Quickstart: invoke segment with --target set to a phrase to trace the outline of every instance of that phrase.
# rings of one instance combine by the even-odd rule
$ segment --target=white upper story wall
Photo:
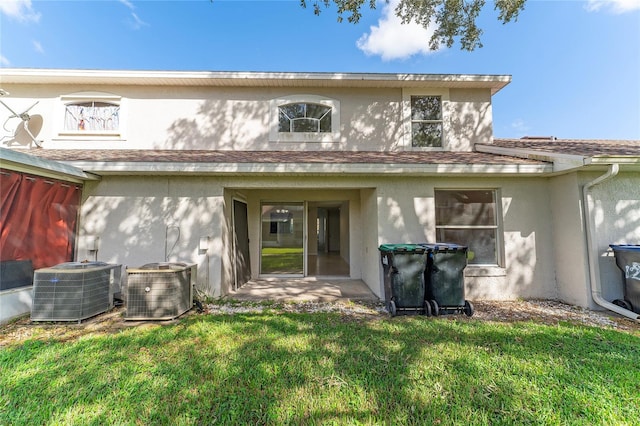
[[[54,71],[0,70],[1,89],[9,93],[0,99],[18,115],[29,108],[28,114],[43,116],[42,128],[37,136],[45,149],[193,149],[216,150],[313,150],[384,151],[421,150],[472,151],[474,143],[490,143],[492,138],[491,96],[509,82],[509,76],[456,76],[368,74],[359,79],[357,74],[322,74],[314,79],[305,74],[255,74],[207,77],[197,73],[198,79],[186,73],[169,73],[167,78],[143,72],[131,72],[122,78],[122,72],[107,71],[91,73]],[[324,105],[331,109],[331,130],[324,133],[280,133],[278,127],[278,106],[296,102]],[[442,128],[442,141],[439,147],[412,147],[412,96],[439,98],[441,118],[432,125]],[[81,109],[69,110],[68,105],[79,105],[87,102],[97,102],[114,106],[118,122],[115,129],[99,130],[72,128],[66,119]],[[2,131],[4,145],[19,147],[26,139],[13,140],[13,131],[21,120],[14,117],[7,121]],[[9,109],[2,107],[0,117],[5,122],[11,115]]]

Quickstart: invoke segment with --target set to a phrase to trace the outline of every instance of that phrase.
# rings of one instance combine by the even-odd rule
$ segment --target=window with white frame
[[[425,91],[416,91],[405,89],[403,92],[403,106],[405,147],[416,149],[428,149],[439,150],[446,149],[447,141],[447,133],[446,116],[447,106],[449,99],[449,92],[445,89],[433,89]]]
[[[443,141],[442,98],[439,96],[411,96],[411,138],[413,147],[442,147]]]
[[[438,242],[464,245],[469,247],[469,264],[482,265],[492,265],[497,266],[501,263],[499,245],[499,210],[497,202],[499,191],[482,189],[448,190],[435,190],[436,238]]]
[[[64,131],[117,132],[119,129],[119,123],[120,105],[110,102],[90,101],[83,102],[73,102],[66,104],[65,108]]]
[[[279,106],[279,132],[284,133],[294,132],[299,133],[326,133],[331,131],[331,107],[320,104],[298,102]]]
[[[62,96],[60,100],[61,107],[59,115],[59,134],[66,136],[112,136],[121,137],[123,125],[122,116],[122,100],[120,96],[99,92],[81,92]]]
[[[339,120],[340,114],[339,101],[315,95],[294,95],[271,100],[271,107],[272,120],[270,134],[270,141],[287,142],[337,142],[339,138],[339,131],[340,127]]]

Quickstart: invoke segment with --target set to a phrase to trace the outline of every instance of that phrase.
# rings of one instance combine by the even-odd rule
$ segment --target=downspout
[[[592,216],[592,212],[589,206],[589,191],[592,187],[602,183],[616,176],[619,171],[619,164],[610,164],[607,172],[599,177],[583,186],[583,208],[586,234],[588,258],[590,283],[592,298],[595,303],[607,309],[629,318],[636,320],[640,320],[640,315],[605,300],[602,296],[597,250],[594,240],[595,230],[595,225]]]

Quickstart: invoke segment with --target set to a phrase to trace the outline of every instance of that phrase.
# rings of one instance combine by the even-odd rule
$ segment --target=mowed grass
[[[304,265],[303,248],[269,247],[262,248],[261,257],[261,272],[265,274],[280,273],[302,273]]]
[[[186,424],[416,424],[451,425],[541,424],[640,425],[640,335],[572,325],[548,326],[533,323],[501,324],[454,318],[397,317],[374,320],[356,319],[333,313],[285,313],[277,309],[251,314],[219,315],[190,315],[176,324],[129,327],[114,334],[92,335],[64,340],[36,338],[0,349],[0,425],[64,424]]]

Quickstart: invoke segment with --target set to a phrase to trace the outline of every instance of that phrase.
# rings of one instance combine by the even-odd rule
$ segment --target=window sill
[[[410,145],[409,150],[414,151],[450,151],[445,147],[423,147],[411,146]]]
[[[323,134],[321,135],[313,133],[279,133],[276,135],[272,135],[269,140],[270,142],[279,143],[339,143],[340,139],[339,134],[329,133]]]
[[[470,277],[503,277],[507,275],[505,268],[497,266],[468,265],[465,269],[465,276]]]
[[[89,131],[64,131],[58,133],[58,138],[81,137],[104,137],[121,138],[121,132],[111,132]]]

